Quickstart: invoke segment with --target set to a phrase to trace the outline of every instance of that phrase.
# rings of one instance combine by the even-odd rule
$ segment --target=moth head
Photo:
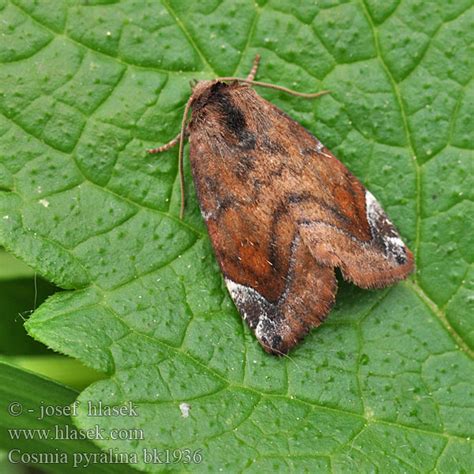
[[[191,96],[189,100],[189,105],[193,111],[197,111],[208,104],[211,97],[220,91],[224,88],[228,87],[229,84],[218,79],[213,80],[204,80],[196,82],[193,87]]]
[[[204,95],[208,94],[212,86],[216,81],[210,80],[203,80],[201,81],[195,81],[191,84],[192,92],[191,101],[195,103],[198,99]]]

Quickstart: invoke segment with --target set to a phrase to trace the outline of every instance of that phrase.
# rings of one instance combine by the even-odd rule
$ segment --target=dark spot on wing
[[[273,154],[283,154],[285,153],[285,149],[278,141],[272,140],[267,136],[264,136],[261,145],[263,150],[268,153]]]
[[[255,165],[254,158],[248,155],[243,155],[238,158],[236,165],[235,171],[238,178],[242,181],[247,181],[250,173],[255,169]]]

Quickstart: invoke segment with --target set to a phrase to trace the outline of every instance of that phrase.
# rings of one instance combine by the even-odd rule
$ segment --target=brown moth
[[[321,324],[334,304],[337,287],[334,268],[339,267],[344,278],[362,288],[382,288],[404,278],[413,270],[413,257],[376,199],[342,163],[312,134],[278,108],[258,95],[250,85],[269,87],[306,97],[315,97],[322,94],[300,94],[282,87],[253,81],[258,64],[258,56],[247,79],[224,78],[196,83],[186,107],[180,135],[166,145],[149,151],[156,154],[180,142],[180,172],[182,185],[183,142],[186,134],[189,138],[191,167],[202,215],[206,222],[210,238],[230,294],[239,311],[265,350],[274,354],[285,354],[313,328]],[[189,108],[192,112],[191,120],[187,122]]]

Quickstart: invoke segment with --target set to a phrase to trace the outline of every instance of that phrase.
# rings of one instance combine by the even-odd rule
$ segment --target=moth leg
[[[167,143],[159,147],[152,149],[146,151],[150,154],[155,154],[160,153],[166,151],[170,149],[179,143],[180,137],[180,133],[177,133],[179,134]],[[189,135],[188,134],[187,128],[185,131],[185,136]]]
[[[247,77],[246,80],[251,81],[253,81],[256,75],[259,65],[260,60],[260,56],[258,53],[255,57],[252,68]]]

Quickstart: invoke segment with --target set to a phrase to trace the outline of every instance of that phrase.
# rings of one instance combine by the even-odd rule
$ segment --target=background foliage
[[[233,471],[286,470],[425,472],[473,472],[473,286],[472,126],[473,104],[473,8],[470,0],[452,2],[411,0],[307,1],[131,1],[35,2],[31,0],[0,1],[0,243],[50,281],[63,289],[40,306],[26,324],[30,334],[44,344],[106,374],[107,378],[88,387],[78,398],[116,404],[133,400],[141,416],[101,419],[103,428],[143,428],[146,440],[98,441],[100,447],[139,453],[144,449],[202,448],[202,464],[170,466],[179,470]],[[262,89],[261,94],[273,101],[327,144],[379,199],[416,255],[417,271],[410,280],[383,291],[363,291],[341,282],[337,306],[326,324],[314,332],[285,360],[265,355],[242,322],[224,288],[198,209],[187,168],[188,204],[185,222],[178,220],[179,197],[176,150],[157,157],[146,156],[144,149],[164,143],[176,134],[191,79],[246,74],[257,51],[263,58],[258,78],[306,92],[329,88],[333,93],[313,102]],[[82,411],[74,421],[82,429],[98,423]],[[179,404],[190,404],[189,418],[182,417]],[[137,468],[152,471],[164,466],[141,463]],[[5,316],[1,321],[2,331],[12,323]]]

